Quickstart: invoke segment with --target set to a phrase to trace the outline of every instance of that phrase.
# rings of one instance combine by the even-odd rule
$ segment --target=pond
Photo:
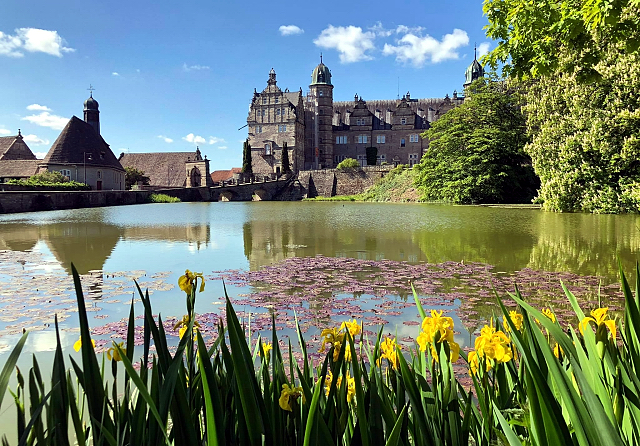
[[[513,305],[507,294],[518,283],[526,297],[539,306],[551,306],[561,319],[570,313],[562,302],[561,279],[590,307],[596,306],[599,292],[614,311],[619,309],[618,258],[628,274],[632,273],[640,246],[640,216],[628,215],[553,214],[531,209],[421,204],[388,204],[325,202],[260,202],[252,203],[195,203],[155,204],[8,215],[0,216],[0,365],[25,328],[31,331],[21,362],[28,365],[33,352],[43,364],[52,358],[55,340],[52,315],[58,314],[64,352],[78,357],[72,348],[79,335],[70,265],[72,261],[82,276],[90,312],[89,318],[99,351],[111,345],[111,340],[121,340],[134,290],[134,279],[150,291],[154,312],[162,314],[171,339],[177,343],[177,334],[170,326],[185,313],[184,294],[177,286],[178,277],[187,269],[205,273],[206,291],[198,296],[196,311],[201,315],[205,332],[213,336],[218,318],[224,316],[223,278],[238,313],[246,319],[252,314],[252,329],[268,336],[273,313],[285,339],[294,325],[294,309],[309,342],[318,344],[320,329],[354,317],[365,322],[365,331],[372,336],[383,323],[386,331],[409,343],[418,333],[419,321],[408,282],[413,282],[426,308],[444,309],[456,322],[456,340],[463,347],[473,346],[472,334],[496,309],[493,287]],[[141,304],[136,300],[135,313],[142,314]]]

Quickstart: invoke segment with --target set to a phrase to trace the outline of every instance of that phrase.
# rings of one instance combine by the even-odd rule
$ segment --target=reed
[[[294,360],[292,344],[280,344],[273,319],[270,340],[254,333],[239,320],[227,296],[225,321],[218,326],[218,337],[208,346],[200,334],[195,306],[196,296],[205,289],[203,275],[187,271],[178,282],[185,295],[186,314],[179,323],[181,338],[174,354],[170,351],[161,316],[154,317],[148,293],[136,287],[144,307],[142,356],[134,359],[134,333],[136,321],[132,301],[126,339],[113,345],[105,355],[94,352],[79,275],[72,265],[79,312],[81,361],[65,360],[59,336],[49,379],[45,381],[36,357],[27,376],[18,371],[17,388],[8,390],[9,379],[29,333],[22,335],[0,372],[0,410],[9,391],[17,410],[16,430],[20,445],[112,445],[205,444],[326,445],[330,444],[367,445],[633,445],[640,443],[640,382],[636,371],[640,369],[640,290],[640,274],[636,272],[636,290],[633,294],[620,267],[626,306],[622,320],[610,319],[606,309],[595,309],[586,316],[569,290],[564,291],[580,323],[577,327],[560,327],[550,309],[537,310],[525,302],[517,289],[511,297],[519,304],[518,311],[508,311],[497,296],[503,315],[491,319],[478,336],[473,351],[466,355],[455,342],[453,320],[435,311],[426,312],[413,292],[423,325],[413,347],[401,349],[394,338],[383,337],[381,327],[375,340],[365,338],[362,325],[355,320],[322,330],[324,357],[319,364],[311,360],[299,325],[297,333],[301,362]],[[467,389],[461,385],[452,365],[459,361],[467,364],[474,385]],[[156,354],[150,355],[150,346],[155,345]]]

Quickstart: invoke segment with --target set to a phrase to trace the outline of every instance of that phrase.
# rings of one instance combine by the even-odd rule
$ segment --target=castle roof
[[[210,173],[211,178],[213,182],[219,182],[226,181],[232,178],[235,173],[241,173],[242,169],[240,168],[233,168],[229,170],[217,170]]]
[[[150,177],[150,186],[179,187],[184,187],[186,179],[186,171],[185,163],[196,159],[196,151],[192,152],[166,152],[144,153],[125,153],[120,155],[119,161],[123,167],[131,167],[143,172],[145,176]]]
[[[479,78],[484,76],[485,73],[483,68],[477,60],[478,59],[474,58],[473,62],[469,65],[465,72],[465,81],[464,86],[471,84],[475,80]]]
[[[321,62],[319,65],[317,65],[312,74],[311,81],[311,85],[331,85],[331,73],[327,66]]]
[[[69,121],[58,137],[45,157],[41,164],[69,164],[82,165],[83,163],[89,166],[99,166],[113,168],[119,170],[123,170],[121,165],[105,141],[94,129],[91,125],[78,118],[74,115]]]
[[[21,134],[14,136],[0,137],[0,160],[35,160],[36,157],[24,141],[22,135]]]
[[[91,93],[90,98],[88,98],[84,103],[84,110],[94,110],[98,111],[99,105],[97,101],[93,98]]]

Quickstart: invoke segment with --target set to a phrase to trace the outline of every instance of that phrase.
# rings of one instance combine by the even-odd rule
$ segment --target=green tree
[[[243,160],[242,173],[246,173],[251,174],[252,172],[251,148],[251,147],[248,139],[247,137],[243,145]]]
[[[32,176],[28,180],[28,182],[42,184],[54,184],[65,183],[69,181],[68,178],[58,171],[45,171]]]
[[[601,42],[605,41],[607,46],[620,44],[620,50],[629,54],[639,51],[640,37],[636,32],[640,25],[640,0],[538,0],[534,3],[527,0],[484,0],[483,10],[489,22],[485,28],[487,36],[498,42],[498,46],[486,57],[494,67],[500,62],[505,64],[506,73],[518,78],[537,77],[558,71],[576,73],[578,81],[597,79],[603,74],[597,64],[603,57]],[[562,51],[573,53],[575,57],[567,59],[561,57]]]
[[[603,75],[597,82],[585,83],[577,82],[575,73],[558,73],[554,76],[545,76],[531,86],[527,96],[527,105],[525,109],[532,139],[525,149],[532,159],[534,168],[541,181],[538,198],[543,204],[545,209],[556,211],[580,211],[601,213],[640,212],[640,54],[624,54],[622,43],[605,50],[595,69]],[[564,59],[575,59],[575,54],[565,51],[559,58]]]
[[[288,146],[287,141],[283,143],[281,160],[282,170],[282,174],[286,174],[291,172],[291,170],[288,152]]]
[[[367,147],[366,149],[366,153],[367,165],[376,165],[377,163],[377,154],[378,152],[377,147]]]
[[[344,160],[339,163],[336,167],[338,169],[357,168],[361,167],[358,161],[352,158],[345,158]]]
[[[530,161],[523,149],[527,141],[525,119],[521,111],[521,95],[515,91],[507,91],[505,82],[491,81],[485,77],[474,82],[469,89],[469,98],[461,105],[451,110],[433,123],[431,128],[420,136],[429,138],[430,144],[421,161],[417,166],[416,186],[422,193],[425,200],[439,200],[460,203],[504,203],[527,202],[534,196],[537,183]]]
[[[144,172],[136,169],[132,167],[125,167],[125,187],[128,191],[134,185],[140,182],[145,185],[148,185],[150,181],[150,178],[144,174]]]

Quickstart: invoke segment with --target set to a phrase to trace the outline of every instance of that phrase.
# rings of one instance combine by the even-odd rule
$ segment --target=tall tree
[[[246,173],[251,174],[252,172],[251,148],[248,138],[247,138],[244,143],[243,146],[243,158],[242,173]]]
[[[151,179],[143,173],[145,172],[139,170],[132,167],[125,167],[125,187],[128,191],[134,184],[141,183],[144,185],[148,185]]]
[[[509,203],[530,201],[535,193],[537,181],[529,159],[523,149],[527,141],[525,119],[520,109],[521,101],[520,95],[514,91],[506,91],[505,82],[490,81],[486,78],[475,80],[468,90],[469,98],[461,105],[449,111],[439,119],[421,136],[429,138],[430,144],[421,161],[417,166],[416,186],[422,193],[425,200],[440,200],[458,203]]]
[[[281,159],[282,171],[283,175],[291,172],[291,170],[288,151],[288,146],[287,141],[283,143]]]
[[[534,3],[528,0],[484,0],[483,10],[490,23],[485,27],[487,36],[498,42],[498,46],[488,55],[488,60],[494,67],[498,62],[505,63],[505,73],[520,78],[536,77],[553,73],[557,71],[575,73],[579,81],[591,81],[600,77],[604,73],[599,71],[597,63],[602,59],[602,41],[606,41],[606,46],[619,44],[620,50],[629,54],[637,52],[640,45],[640,37],[636,32],[640,25],[640,0],[538,0]],[[561,56],[563,49],[576,56],[568,59]]]

